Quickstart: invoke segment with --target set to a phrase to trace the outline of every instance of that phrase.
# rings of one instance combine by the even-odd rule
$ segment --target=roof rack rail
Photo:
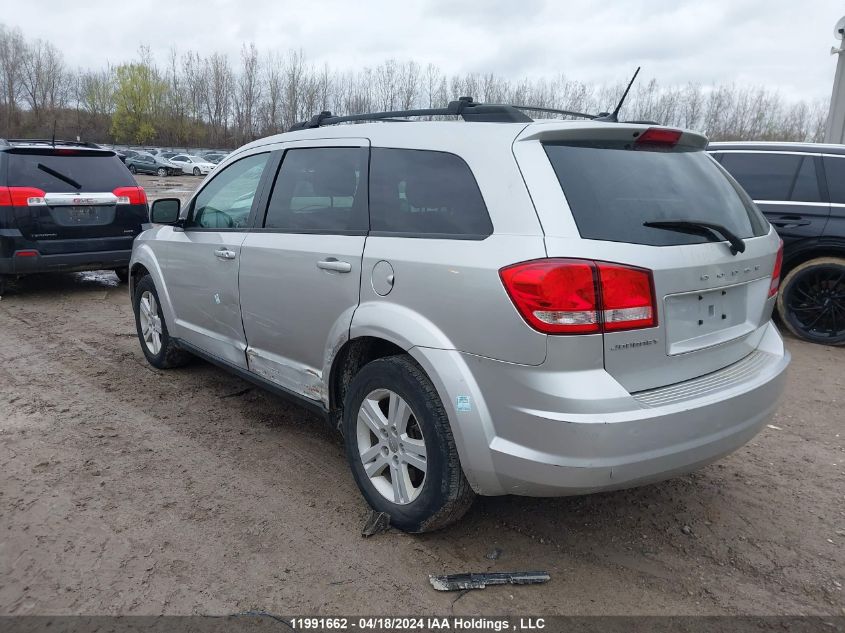
[[[22,145],[29,144],[45,144],[53,146],[57,145],[83,147],[98,149],[102,149],[101,146],[95,143],[83,141],[75,141],[55,139],[5,139],[5,143],[8,145],[18,144]]]
[[[324,111],[314,116],[310,120],[297,123],[290,127],[289,131],[309,129],[340,123],[358,121],[397,121],[401,117],[440,116],[461,116],[465,121],[478,122],[522,122],[527,123],[533,120],[513,106],[501,104],[484,104],[474,102],[472,97],[462,97],[455,101],[450,102],[446,108],[435,108],[366,113],[343,116],[334,116],[330,111]]]
[[[598,115],[593,115],[567,110],[544,107],[534,106],[515,105],[510,106],[519,110],[536,111],[550,113],[560,114],[582,118],[590,119],[594,119],[598,118]]]

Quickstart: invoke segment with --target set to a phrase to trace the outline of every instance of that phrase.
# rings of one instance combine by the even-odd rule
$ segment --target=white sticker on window
[[[465,395],[458,395],[456,401],[456,407],[458,412],[470,412],[472,409],[470,397]]]
[[[216,304],[221,304],[221,299],[219,293],[215,293],[213,298]]]

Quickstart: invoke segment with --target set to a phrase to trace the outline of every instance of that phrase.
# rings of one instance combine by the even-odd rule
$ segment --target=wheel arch
[[[374,336],[361,336],[348,340],[342,345],[333,358],[329,372],[328,389],[328,402],[329,410],[339,428],[345,396],[352,380],[359,370],[367,364],[378,359],[407,353],[407,350],[392,341]]]
[[[785,246],[783,269],[781,275],[781,279],[785,278],[794,268],[810,260],[822,257],[834,257],[845,258],[845,239],[833,238],[822,238],[802,241]]]
[[[172,304],[168,289],[165,283],[161,269],[155,256],[150,247],[142,242],[136,241],[129,266],[129,286],[130,298],[134,299],[134,294],[137,284],[144,275],[151,276],[160,300],[163,315],[169,331],[175,333],[175,315],[173,311]]]

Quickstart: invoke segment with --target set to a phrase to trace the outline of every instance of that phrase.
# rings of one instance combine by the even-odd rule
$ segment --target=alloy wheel
[[[822,342],[827,339],[838,340],[845,336],[845,271],[841,266],[831,265],[822,265],[808,268],[800,273],[792,280],[787,289],[786,306],[793,324],[810,339]]]
[[[426,448],[421,428],[413,411],[407,402],[395,392],[385,389],[377,389],[368,394],[360,406],[357,418],[357,443],[360,457],[365,473],[376,490],[389,501],[399,505],[409,504],[417,498],[424,487],[427,467]]]
[[[158,308],[157,301],[153,293],[149,291],[144,291],[139,300],[139,316],[143,341],[145,345],[151,354],[156,355],[159,353],[162,347],[162,328],[161,319],[158,314]]]

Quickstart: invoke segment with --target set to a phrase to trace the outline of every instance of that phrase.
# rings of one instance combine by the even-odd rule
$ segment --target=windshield
[[[705,242],[713,239],[705,234],[691,234],[644,226],[644,223],[674,220],[707,222],[721,225],[741,238],[765,235],[768,231],[768,224],[749,198],[725,171],[703,151],[677,147],[671,150],[632,147],[629,143],[588,143],[545,144],[544,147],[571,209],[580,234],[583,238],[662,246]]]

